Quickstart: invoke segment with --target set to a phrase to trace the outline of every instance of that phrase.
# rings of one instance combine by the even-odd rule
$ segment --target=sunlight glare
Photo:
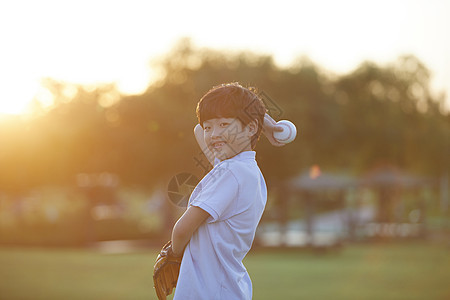
[[[173,2],[165,2],[91,1],[86,0],[68,1],[45,0],[41,1],[29,1],[26,9],[17,1],[0,1],[0,40],[2,47],[0,58],[0,81],[2,85],[0,103],[0,113],[15,114],[24,113],[32,100],[41,99],[45,106],[51,101],[46,92],[39,91],[39,79],[50,78],[69,83],[85,85],[115,84],[121,93],[128,94],[143,93],[157,76],[156,71],[149,68],[149,60],[164,54],[180,37],[191,37],[195,46],[235,51],[244,49],[259,54],[273,55],[275,62],[285,66],[297,61],[298,57],[306,56],[330,72],[345,73],[355,68],[363,61],[368,59],[381,63],[392,61],[400,54],[414,53],[434,71],[433,86],[449,87],[448,70],[441,67],[448,65],[447,55],[450,44],[443,31],[449,24],[441,5],[422,5],[422,0],[411,1],[406,7],[404,1],[394,2],[385,0],[383,4],[370,6],[371,14],[367,14],[368,4],[357,0],[304,2],[281,1],[275,5],[263,5],[259,0],[246,1],[230,0],[227,4],[193,0],[193,2],[177,1],[177,10],[173,10]],[[244,20],[249,17],[248,12],[258,9],[258,16],[269,22],[250,22],[244,33],[239,22],[230,22],[225,26],[204,26],[221,22],[217,14],[185,13],[195,6],[205,6],[206,2],[213,11],[220,11],[222,15]],[[378,22],[381,15],[384,22]],[[171,17],[167,19],[167,11]]]
[[[38,88],[38,84],[35,82],[26,82],[19,80],[7,80],[0,77],[0,82],[7,82],[8,84],[3,87],[0,100],[0,115],[18,115],[26,113],[29,108],[32,101]]]

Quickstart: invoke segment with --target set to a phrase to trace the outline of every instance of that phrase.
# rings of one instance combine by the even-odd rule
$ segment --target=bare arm
[[[172,235],[172,250],[175,255],[179,256],[183,254],[184,249],[190,240],[193,234],[198,228],[209,216],[209,214],[201,208],[193,206],[190,206],[180,218],[176,223],[173,228]]]
[[[214,157],[213,153],[209,150],[204,140],[204,136],[203,129],[200,124],[197,124],[194,129],[194,134],[197,141],[202,151],[212,166],[214,166]]]
[[[284,146],[285,144],[279,142],[273,137],[273,133],[275,132],[282,131],[282,127],[276,125],[276,121],[266,113],[264,117],[263,129],[262,130],[264,134],[271,144],[278,147]]]

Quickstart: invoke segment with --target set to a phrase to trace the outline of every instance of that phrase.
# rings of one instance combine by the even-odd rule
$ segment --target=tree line
[[[270,55],[258,55],[244,51],[235,53],[196,48],[184,39],[154,66],[162,76],[139,95],[121,95],[113,84],[91,88],[48,80],[46,86],[56,101],[51,109],[37,113],[29,119],[0,120],[0,192],[18,193],[47,185],[75,185],[77,174],[109,172],[118,175],[121,184],[136,186],[150,190],[167,183],[176,173],[189,172],[201,177],[207,170],[207,163],[193,137],[193,129],[196,123],[195,108],[200,97],[213,86],[221,83],[237,81],[244,85],[257,87],[265,101],[268,110],[276,120],[289,119],[297,125],[298,137],[293,143],[281,148],[274,148],[262,137],[257,147],[257,158],[269,184],[285,180],[314,165],[319,165],[321,169],[346,172],[361,175],[379,165],[392,165],[412,173],[433,177],[438,177],[449,169],[449,127],[450,115],[443,108],[444,95],[434,95],[430,89],[430,71],[415,56],[402,56],[390,64],[381,66],[371,62],[365,62],[348,74],[341,75],[331,74],[306,58],[302,58],[287,67],[278,66]]]

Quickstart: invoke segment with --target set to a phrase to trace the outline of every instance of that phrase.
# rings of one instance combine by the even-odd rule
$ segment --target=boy
[[[174,256],[182,256],[182,260],[174,299],[210,300],[217,299],[252,299],[252,283],[242,261],[250,249],[254,238],[256,229],[265,207],[267,196],[265,180],[256,162],[254,149],[263,127],[266,135],[274,146],[282,146],[271,138],[273,131],[278,131],[274,121],[267,114],[263,103],[253,91],[235,83],[215,87],[206,93],[199,102],[197,108],[197,115],[199,122],[194,131],[200,146],[214,167],[201,181],[192,193],[186,211],[174,225],[172,235],[172,252]]]

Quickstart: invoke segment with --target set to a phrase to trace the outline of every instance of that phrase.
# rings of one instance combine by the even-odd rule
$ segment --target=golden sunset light
[[[157,2],[151,1],[3,1],[0,5],[0,40],[2,47],[0,58],[0,78],[1,86],[0,113],[16,114],[26,112],[32,99],[41,101],[44,107],[50,105],[48,99],[43,99],[39,86],[44,77],[71,83],[91,85],[109,83],[115,83],[120,91],[126,94],[142,93],[152,81],[150,61],[163,55],[180,37],[190,37],[196,46],[234,51],[244,49],[273,56],[280,65],[287,65],[305,55],[328,71],[341,74],[352,70],[365,60],[387,63],[404,54],[413,54],[425,62],[432,72],[432,86],[437,94],[450,90],[450,62],[448,58],[450,51],[450,38],[446,31],[450,26],[446,13],[450,10],[450,3],[446,1],[388,1],[366,2],[353,0],[339,1],[280,1],[276,8],[261,1],[240,1],[216,2],[194,1]],[[234,19],[256,18],[259,22],[246,22],[245,28]],[[203,14],[201,7],[207,7],[215,14]]]
[[[0,0],[0,299],[9,299],[356,299],[450,299],[450,159],[450,0],[220,0]]]

